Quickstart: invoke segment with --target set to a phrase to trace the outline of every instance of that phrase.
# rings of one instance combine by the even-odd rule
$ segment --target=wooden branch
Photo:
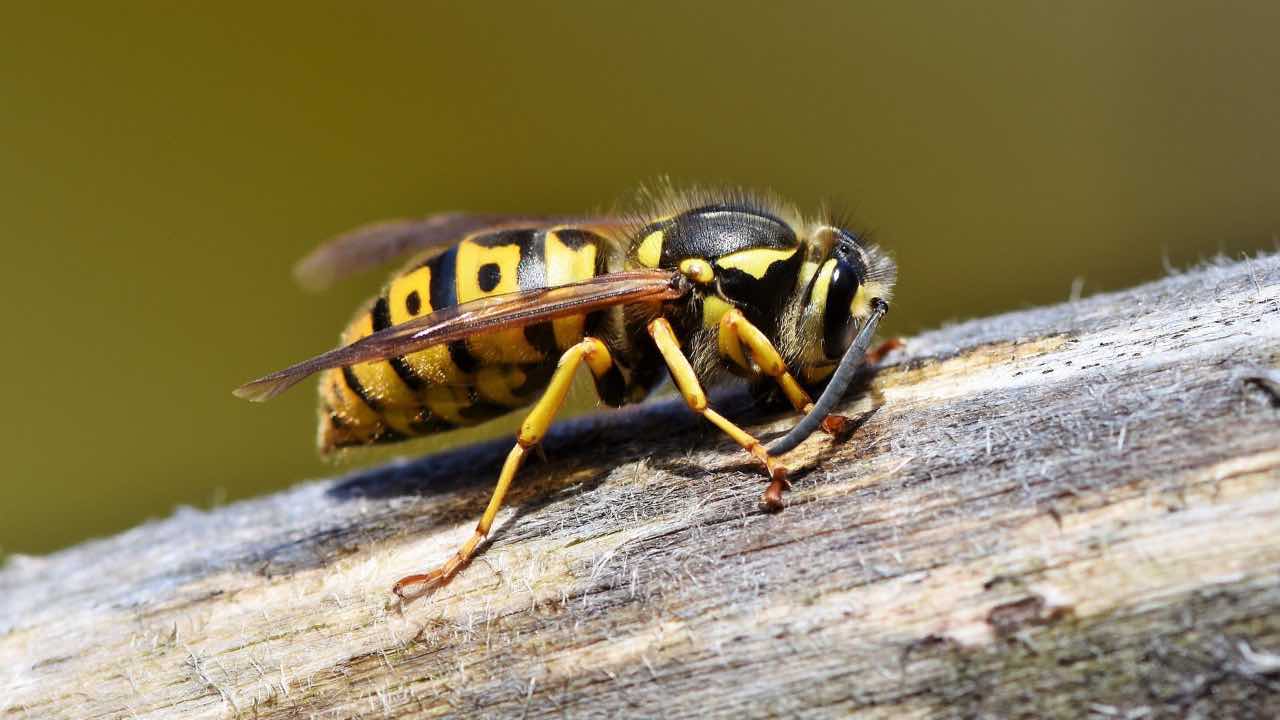
[[[1280,258],[1269,256],[1203,268],[1126,292],[960,324],[914,338],[849,404],[863,425],[843,444],[815,435],[787,458],[800,472],[786,511],[770,516],[755,509],[764,478],[744,453],[671,401],[562,425],[548,442],[551,461],[525,469],[490,546],[457,580],[434,596],[402,607],[387,592],[394,579],[443,560],[471,533],[508,442],[467,447],[205,512],[192,510],[46,557],[15,557],[0,573],[0,718],[338,718],[354,716],[769,716],[799,714],[879,716],[1277,716],[1280,709]],[[754,431],[771,438],[795,420],[792,416],[755,416]]]

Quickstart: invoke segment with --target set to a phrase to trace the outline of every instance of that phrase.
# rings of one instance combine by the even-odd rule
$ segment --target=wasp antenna
[[[879,322],[888,310],[888,303],[879,297],[871,299],[872,312],[851,345],[846,351],[830,381],[809,413],[803,418],[785,435],[769,444],[766,450],[773,455],[783,454],[793,449],[814,432],[843,396],[863,361]]]

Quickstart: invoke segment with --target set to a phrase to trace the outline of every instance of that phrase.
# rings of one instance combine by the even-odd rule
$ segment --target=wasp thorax
[[[716,301],[708,303],[704,321],[711,326],[728,307],[737,307],[752,321],[767,327],[775,326],[784,303],[794,290],[798,271],[803,258],[795,230],[785,221],[763,210],[742,205],[716,204],[691,209],[647,225],[640,233],[636,256],[642,265],[678,269],[697,283],[705,286]]]

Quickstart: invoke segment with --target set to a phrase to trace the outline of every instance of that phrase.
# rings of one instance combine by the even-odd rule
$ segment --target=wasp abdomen
[[[319,441],[322,452],[346,446],[395,441],[480,423],[528,404],[544,388],[562,352],[583,339],[589,318],[577,315],[525,327],[481,334],[400,357],[329,370],[320,384],[321,410]],[[345,345],[387,327],[451,306],[494,295],[561,285],[590,278],[603,271],[600,235],[576,228],[498,230],[472,235],[438,255],[413,264],[392,279],[379,296],[353,319],[341,337]]]

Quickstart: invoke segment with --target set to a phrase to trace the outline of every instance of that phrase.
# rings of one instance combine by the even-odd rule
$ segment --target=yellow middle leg
[[[708,407],[706,394],[697,378],[692,366],[681,349],[679,342],[668,320],[660,317],[650,322],[647,329],[663,357],[675,383],[689,407],[715,425],[766,466],[771,482],[761,499],[761,504],[768,509],[777,509],[781,507],[781,492],[789,487],[786,468],[768,453],[758,440],[718,413]]]
[[[595,338],[585,338],[563,353],[545,391],[536,403],[520,427],[515,445],[507,457],[488,505],[473,534],[453,556],[441,566],[426,573],[407,576],[398,581],[392,589],[398,595],[405,597],[405,588],[416,585],[427,587],[433,584],[446,582],[471,560],[480,544],[487,536],[502,504],[503,498],[529,450],[538,446],[550,427],[557,412],[561,409],[577,368],[585,361],[593,374],[599,377],[610,371],[613,363],[609,351],[602,341]]]

